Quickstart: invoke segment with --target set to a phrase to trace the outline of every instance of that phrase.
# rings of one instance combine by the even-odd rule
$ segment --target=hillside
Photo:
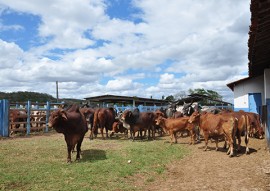
[[[5,99],[9,100],[11,102],[24,102],[28,101],[37,102],[45,102],[49,101],[52,102],[56,102],[57,99],[51,95],[44,93],[33,92],[23,91],[17,91],[19,92],[14,92],[8,93],[4,92],[0,92],[0,100]],[[59,100],[58,102],[75,102],[79,103],[83,101],[83,100],[78,99],[64,98]]]

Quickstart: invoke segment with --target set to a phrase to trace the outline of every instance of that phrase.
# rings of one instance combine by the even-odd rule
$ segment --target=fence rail
[[[0,136],[7,137],[12,133],[19,132],[26,132],[27,135],[29,135],[31,131],[38,131],[42,130],[45,132],[49,132],[48,125],[48,121],[51,111],[56,109],[59,103],[52,103],[48,102],[44,103],[40,103],[36,102],[32,103],[31,101],[23,102],[11,102],[11,103],[7,100],[0,100]],[[35,112],[40,112],[40,114],[36,114]]]

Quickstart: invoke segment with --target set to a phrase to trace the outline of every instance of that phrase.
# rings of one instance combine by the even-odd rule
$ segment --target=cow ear
[[[131,117],[132,113],[131,111],[130,111],[128,116]]]
[[[61,111],[61,117],[65,120],[67,120],[67,116],[65,111],[63,111],[65,110]]]

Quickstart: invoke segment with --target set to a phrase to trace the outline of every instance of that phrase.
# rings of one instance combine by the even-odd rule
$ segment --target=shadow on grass
[[[103,138],[99,136],[94,138],[95,139],[89,139],[89,137],[87,137],[83,138],[90,141],[90,142],[94,140],[101,140],[108,141],[112,140],[127,141],[133,141],[131,137],[130,136],[129,134],[128,137],[126,135],[122,134],[117,134],[118,133],[114,134],[114,135],[107,138]],[[142,138],[135,136],[134,142],[135,141],[143,142],[152,141],[156,141],[164,139],[162,138],[164,137],[156,136],[155,136],[154,140],[151,136],[149,140],[147,136],[143,136]]]
[[[93,162],[102,160],[106,160],[107,159],[106,154],[107,153],[103,150],[95,149],[89,149],[87,150],[83,150],[81,154],[82,156],[81,162],[86,162],[90,161]]]
[[[243,155],[246,155],[246,148],[245,146],[241,146],[240,150],[238,152],[235,148],[237,147],[234,146],[234,157],[239,157]],[[228,153],[227,152],[229,148],[220,147],[219,145],[218,152]],[[210,151],[215,151],[216,149],[216,147],[210,146],[208,145],[207,151],[205,152]],[[252,148],[249,147],[249,152],[248,154],[256,153],[257,151],[256,149]],[[198,147],[198,149],[202,149],[203,150],[205,149],[205,145],[201,145],[203,146]]]

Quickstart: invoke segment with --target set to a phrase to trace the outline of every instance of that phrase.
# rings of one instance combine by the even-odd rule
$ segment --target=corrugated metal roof
[[[248,56],[249,62],[249,76],[251,77],[255,77],[261,75],[263,75],[265,67],[266,68],[270,68],[270,0],[251,0],[250,10],[251,12],[251,23],[250,27],[248,44],[249,50]]]

